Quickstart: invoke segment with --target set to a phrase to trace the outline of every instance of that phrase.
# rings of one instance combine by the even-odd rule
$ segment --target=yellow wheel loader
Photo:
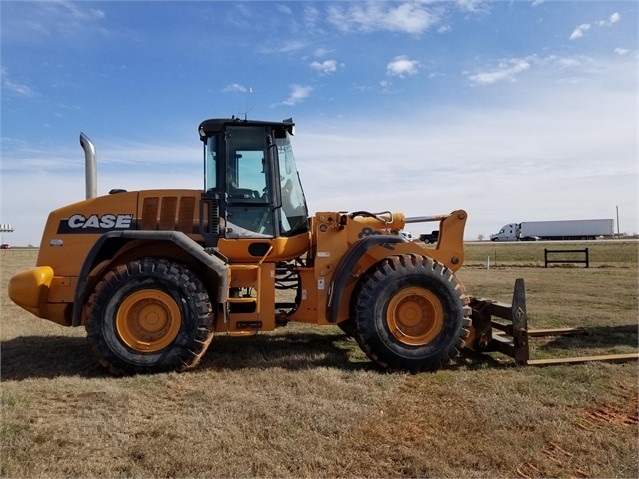
[[[197,364],[216,334],[243,336],[272,330],[291,321],[337,326],[354,338],[372,361],[387,369],[413,371],[436,370],[456,356],[465,343],[482,350],[500,349],[520,361],[528,360],[522,282],[511,309],[470,297],[455,274],[464,263],[463,236],[467,213],[459,209],[449,214],[411,218],[392,212],[320,212],[310,218],[290,142],[295,129],[292,120],[273,122],[232,118],[205,120],[198,128],[204,154],[204,186],[202,190],[113,190],[106,196],[96,197],[95,148],[83,133],[80,138],[87,161],[87,199],[51,212],[46,223],[35,267],[15,274],[9,282],[9,297],[28,312],[64,326],[84,326],[98,362],[115,375],[187,369]],[[408,222],[439,222],[437,246],[429,248],[398,235]],[[493,336],[492,313],[512,320],[510,344]]]

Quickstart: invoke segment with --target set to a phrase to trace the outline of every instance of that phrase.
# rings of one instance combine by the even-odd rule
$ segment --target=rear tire
[[[337,323],[337,326],[349,337],[354,337],[356,329],[355,322],[350,318],[347,319],[339,323]]]
[[[183,265],[165,259],[148,257],[118,266],[104,276],[97,285],[87,304],[86,329],[89,340],[100,364],[114,374],[135,374],[187,369],[196,366],[213,338],[213,316],[210,298],[199,278]]]
[[[355,319],[357,341],[368,357],[384,368],[414,372],[439,369],[459,353],[469,335],[470,316],[471,312],[465,288],[448,268],[426,256],[414,255],[402,255],[384,259],[368,271],[360,280],[354,292],[350,316]]]

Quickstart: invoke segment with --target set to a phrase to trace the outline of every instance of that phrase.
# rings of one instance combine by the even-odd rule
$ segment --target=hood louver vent
[[[168,197],[148,197],[143,199],[140,227],[141,230],[181,231],[188,234],[194,232],[196,198],[193,196],[187,196],[179,197],[172,196]]]

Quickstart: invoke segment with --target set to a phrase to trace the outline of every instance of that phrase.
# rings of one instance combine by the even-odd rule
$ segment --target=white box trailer
[[[530,222],[512,223],[505,225],[501,229],[499,233],[490,236],[492,241],[514,241],[537,240],[582,240],[595,239],[601,237],[612,237],[614,233],[614,219],[586,219],[580,220],[536,221]]]

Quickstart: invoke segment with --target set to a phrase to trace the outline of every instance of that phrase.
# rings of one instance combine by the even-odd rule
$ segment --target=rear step
[[[518,277],[515,282],[512,304],[506,304],[479,298],[471,298],[470,305],[472,309],[471,317],[474,330],[474,335],[469,338],[469,347],[474,350],[480,352],[498,351],[514,359],[516,364],[542,366],[558,364],[570,364],[597,361],[622,362],[639,359],[639,353],[616,354],[545,359],[530,359],[528,337],[582,334],[588,333],[584,328],[561,328],[529,330],[527,323],[524,280]],[[506,323],[497,321],[493,318],[504,319]]]

